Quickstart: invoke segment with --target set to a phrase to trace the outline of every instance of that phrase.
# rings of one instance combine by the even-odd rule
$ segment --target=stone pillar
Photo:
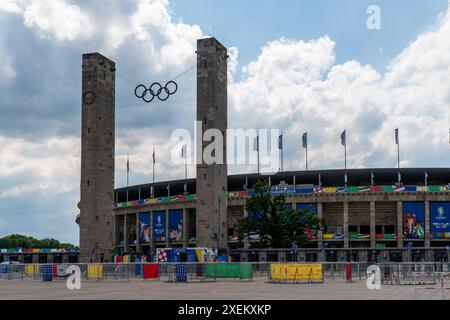
[[[24,262],[24,254],[19,254],[18,257],[18,262],[21,264],[25,263]]]
[[[243,241],[244,247],[244,249],[248,249],[250,246],[250,244],[249,237],[244,237]],[[248,217],[248,212],[244,207],[244,218]]]
[[[47,263],[53,263],[53,255],[51,254],[47,254]]]
[[[129,238],[128,221],[128,214],[125,214],[124,217],[124,252],[128,252],[129,250],[129,244],[128,242]]]
[[[119,249],[120,243],[120,222],[121,216],[115,215],[114,214],[113,220],[113,224],[114,234],[113,232],[114,238],[114,247],[116,250],[117,255],[119,252],[118,247]]]
[[[323,218],[323,206],[322,202],[318,202],[317,205],[317,217],[320,218],[318,219]],[[323,231],[321,230],[319,231],[318,232],[318,248],[320,249],[323,245]]]
[[[344,248],[349,248],[349,242],[348,225],[349,217],[348,219],[349,209],[349,205],[347,201],[346,200],[343,204],[343,224],[344,242]]]
[[[140,242],[139,217],[139,212],[137,212],[136,215],[136,221],[135,226],[136,232],[136,254],[139,255],[143,253]],[[139,190],[140,192],[140,189]]]
[[[189,220],[189,216],[188,211],[185,207],[183,210],[183,238],[184,240],[183,245],[185,248],[188,247],[188,242],[189,236],[188,232]]]
[[[10,261],[10,257],[9,254],[4,254],[4,262],[9,262]]]
[[[170,247],[169,234],[169,211],[168,209],[164,210],[166,211],[166,229],[165,227],[166,233],[166,247],[168,248]]]
[[[428,201],[425,201],[425,219],[424,223],[425,239],[424,243],[426,248],[429,248],[431,245],[431,237],[430,214],[430,201],[426,200]],[[433,263],[434,261],[434,256],[433,258]]]
[[[36,253],[32,253],[32,263],[34,264],[38,264],[39,262],[39,255]]]
[[[402,213],[403,215],[403,208],[402,203],[403,202],[399,201],[397,203],[397,247],[399,248],[403,248],[403,218]]]
[[[370,203],[370,246],[371,248],[375,248],[376,246],[376,218],[375,207],[375,203],[376,202],[372,201]]]
[[[69,255],[67,253],[63,253],[65,254],[62,254],[62,262],[66,264],[69,262]]]

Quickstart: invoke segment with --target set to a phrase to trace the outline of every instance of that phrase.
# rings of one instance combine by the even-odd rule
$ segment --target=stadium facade
[[[228,249],[235,259],[247,261],[287,260],[306,261],[448,261],[450,238],[450,170],[433,168],[401,169],[402,185],[398,186],[398,169],[359,169],[347,170],[348,186],[344,187],[345,170],[284,172],[269,176],[254,174],[228,176],[227,223]],[[194,247],[203,246],[197,241],[196,224],[197,217],[196,202],[196,179],[156,183],[116,189],[114,207],[115,247],[121,253],[153,254],[156,248]],[[312,238],[307,248],[300,248],[294,254],[290,248],[279,250],[254,248],[252,238],[239,242],[236,236],[236,228],[238,221],[246,216],[245,203],[252,191],[249,187],[259,180],[264,180],[271,185],[273,193],[285,193],[287,201],[293,208],[302,209],[307,206],[326,220],[327,228]],[[174,195],[168,195],[168,185]],[[184,193],[185,182],[189,193]],[[153,188],[155,197],[149,197]]]
[[[154,255],[157,248],[176,248],[199,247],[226,249],[235,260],[244,261],[435,261],[448,260],[450,240],[450,169],[425,168],[400,170],[402,184],[398,183],[398,169],[370,169],[282,172],[269,176],[250,174],[228,176],[226,164],[198,163],[196,179],[160,182],[114,190],[114,127],[115,63],[97,53],[83,56],[81,200],[79,204],[80,212],[76,222],[80,224],[80,262],[111,262],[113,250],[118,254]],[[308,207],[326,220],[327,230],[313,235],[308,247],[295,250],[288,248],[282,250],[254,248],[254,238],[239,242],[236,236],[236,227],[239,220],[246,216],[245,203],[252,192],[251,187],[259,180],[265,180],[272,186],[272,192],[286,194],[288,203],[299,210]],[[227,49],[214,38],[197,40],[197,119],[203,126],[201,134],[208,129],[216,129],[224,133],[227,127]],[[197,159],[202,155],[207,143],[200,143],[197,150]],[[226,141],[223,146],[223,154],[226,155]]]

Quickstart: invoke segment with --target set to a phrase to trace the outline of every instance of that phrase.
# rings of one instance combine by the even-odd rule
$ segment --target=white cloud
[[[24,23],[26,26],[34,30],[39,37],[54,37],[59,41],[67,40],[72,41],[81,36],[90,34],[93,29],[89,16],[81,10],[79,6],[71,4],[63,0],[8,0],[2,5],[0,5],[0,10],[12,12],[22,15]]]

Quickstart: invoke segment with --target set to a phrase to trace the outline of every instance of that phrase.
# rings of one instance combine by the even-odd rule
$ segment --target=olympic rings
[[[169,97],[177,92],[178,88],[177,82],[172,81],[168,81],[163,87],[159,82],[155,82],[148,88],[142,84],[138,85],[135,89],[135,96],[140,99],[147,103],[149,103],[153,101],[156,96],[160,101],[166,101]]]

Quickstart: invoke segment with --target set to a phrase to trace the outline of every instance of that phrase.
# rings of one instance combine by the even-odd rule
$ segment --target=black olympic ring
[[[178,88],[177,83],[173,81],[169,81],[163,87],[159,82],[155,82],[148,88],[142,84],[138,85],[135,89],[135,96],[140,99],[143,99],[144,102],[149,103],[153,101],[156,96],[160,101],[166,101],[169,97],[177,92]],[[148,94],[149,98],[146,98]],[[172,90],[169,88],[172,87]]]

